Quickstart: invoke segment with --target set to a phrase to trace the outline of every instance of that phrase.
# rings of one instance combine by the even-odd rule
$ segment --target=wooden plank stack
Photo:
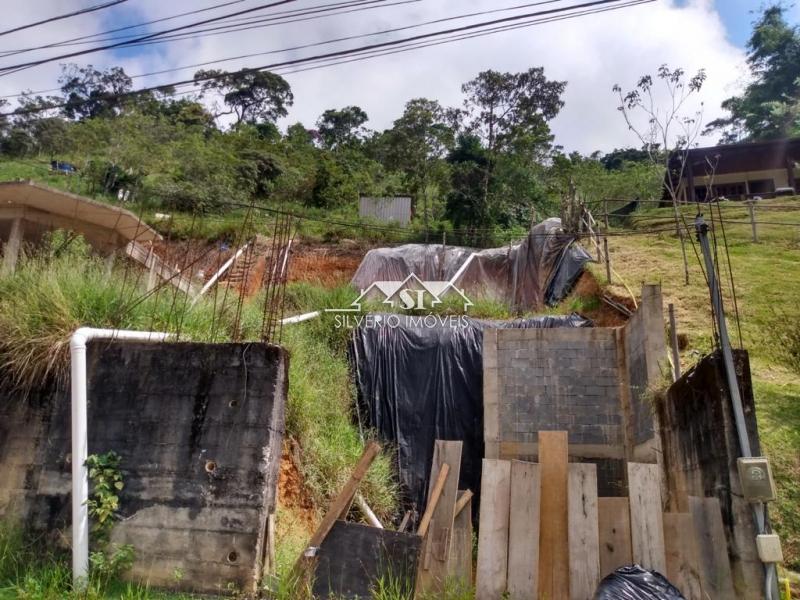
[[[511,600],[548,599],[591,600],[602,578],[619,567],[635,563],[663,574],[681,591],[687,600],[704,600],[708,598],[735,598],[718,500],[714,498],[690,498],[691,513],[663,513],[658,465],[628,463],[628,497],[598,497],[597,472],[595,464],[569,464],[566,432],[539,432],[539,463],[487,459],[483,461],[478,557],[476,569],[476,600],[499,600],[508,596]]]

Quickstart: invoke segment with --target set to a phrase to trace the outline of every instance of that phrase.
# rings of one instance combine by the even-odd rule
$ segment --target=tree
[[[97,70],[91,65],[80,67],[74,64],[62,66],[62,74],[59,78],[64,105],[61,109],[62,113],[67,119],[76,120],[98,117],[111,117],[118,113],[120,108],[124,102],[124,97],[119,96],[132,90],[132,80],[121,67],[113,67],[104,71]]]
[[[423,98],[409,100],[406,105],[403,115],[395,121],[392,128],[383,133],[383,142],[385,149],[384,163],[390,168],[402,171],[408,183],[408,190],[416,202],[423,201],[423,217],[427,233],[430,214],[429,206],[428,188],[432,181],[446,182],[448,173],[442,160],[454,144],[455,128],[452,116],[452,110],[446,110],[436,101]]]
[[[680,226],[679,203],[679,186],[685,171],[689,149],[696,142],[702,127],[702,107],[690,114],[683,113],[690,98],[700,92],[706,79],[705,69],[701,69],[693,76],[687,80],[685,71],[680,68],[671,69],[664,63],[657,70],[656,78],[648,74],[641,76],[633,89],[625,93],[619,84],[613,85],[613,90],[619,97],[618,109],[622,114],[629,129],[639,138],[654,164],[662,164],[665,172],[664,186],[673,204],[676,230],[681,242],[686,284],[690,283],[683,230]],[[656,100],[654,86],[659,80],[668,100],[661,107]],[[644,124],[636,124],[636,113],[644,115]]]
[[[722,131],[721,143],[729,143],[744,139],[752,140],[781,138],[800,134],[800,31],[800,27],[789,25],[785,18],[785,8],[779,5],[772,5],[764,10],[756,22],[748,44],[749,51],[747,60],[751,75],[751,81],[740,96],[734,96],[725,100],[721,106],[731,115],[709,122],[705,132]]]
[[[601,156],[599,159],[604,168],[611,171],[620,170],[624,167],[626,163],[647,163],[651,162],[651,156],[652,152],[645,148],[640,149],[634,148],[613,149],[614,150]],[[651,149],[657,152],[659,149]]]
[[[499,152],[521,149],[532,157],[549,146],[552,139],[548,122],[556,116],[564,104],[561,97],[566,87],[566,82],[549,80],[545,77],[543,68],[537,67],[521,73],[500,73],[492,70],[481,72],[476,78],[462,85],[462,92],[467,95],[464,104],[468,119],[467,130],[481,139],[486,150],[486,161],[483,184],[483,202],[488,205],[491,180]]]
[[[348,106],[339,110],[329,109],[324,112],[317,122],[317,128],[322,144],[328,149],[335,149],[358,144],[362,140],[364,133],[363,125],[368,121],[368,114],[358,106]]]
[[[452,167],[452,188],[447,197],[446,210],[447,217],[456,227],[471,230],[471,234],[466,240],[462,239],[460,243],[477,244],[484,242],[486,237],[476,230],[491,223],[488,204],[483,199],[484,188],[483,184],[487,161],[485,150],[482,146],[481,141],[475,134],[462,133],[458,137],[456,144],[447,159]]]
[[[195,85],[200,85],[203,93],[213,91],[222,94],[227,110],[217,110],[215,117],[230,115],[235,117],[234,126],[243,123],[274,122],[279,118],[288,115],[287,108],[293,104],[293,96],[289,83],[279,75],[266,71],[251,71],[244,69],[232,73],[219,70],[202,70],[195,73]]]

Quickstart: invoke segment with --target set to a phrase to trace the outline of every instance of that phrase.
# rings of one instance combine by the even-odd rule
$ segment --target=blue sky
[[[744,47],[749,39],[753,23],[761,6],[766,3],[759,0],[715,0],[714,5],[722,19],[728,34],[728,39],[738,46]],[[787,16],[790,21],[797,23],[800,4],[787,2],[784,4],[788,7]]]

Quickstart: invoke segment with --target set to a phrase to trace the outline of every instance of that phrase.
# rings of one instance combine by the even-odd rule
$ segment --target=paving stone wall
[[[500,397],[506,399],[515,399],[500,414],[500,440],[537,443],[537,431],[541,429],[568,430],[571,444],[621,445],[623,440],[617,348],[612,329],[593,329],[525,330],[494,330],[497,337],[497,373]]]
[[[602,495],[619,495],[624,493],[624,460],[657,461],[655,417],[649,397],[649,388],[660,379],[660,362],[666,355],[660,289],[656,286],[644,286],[641,305],[630,321],[621,328],[545,329],[536,330],[506,329],[489,330],[484,333],[484,437],[487,457],[494,458],[535,460],[538,454],[537,432],[541,430],[564,430],[568,432],[570,459],[598,463]]]

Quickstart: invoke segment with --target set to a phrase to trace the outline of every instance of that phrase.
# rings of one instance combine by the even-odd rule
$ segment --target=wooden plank
[[[434,480],[447,469],[448,474],[437,503],[432,513],[431,523],[425,543],[426,549],[426,559],[419,573],[418,590],[424,593],[439,594],[444,591],[448,569],[448,559],[454,520],[463,443],[459,441],[448,441],[436,440],[431,470],[431,481],[429,495],[434,493]]]
[[[700,575],[703,592],[710,598],[735,598],[730,564],[719,502],[717,498],[701,498],[690,496],[688,502],[697,535],[697,545],[700,558],[699,564],[701,570]]]
[[[476,574],[476,600],[498,600],[506,590],[508,551],[509,515],[511,462],[484,458],[482,466],[481,498],[480,507],[480,523],[478,543],[478,554]]]
[[[662,516],[662,507],[659,468],[657,464],[628,463],[628,481],[630,505],[631,536],[633,560],[645,568],[655,570],[661,573],[666,573],[666,562]]]
[[[538,578],[538,598],[545,600],[569,597],[568,511],[567,500],[568,474],[568,444],[567,431],[539,431],[538,436],[541,487],[540,508],[539,571]]]
[[[449,471],[449,465],[443,465],[435,482],[435,484],[429,496],[428,504],[421,520],[417,533],[419,536],[423,537],[427,534],[433,515],[446,483]]]
[[[600,580],[599,540],[597,481],[597,468],[595,464],[570,464],[568,468],[568,506],[570,581],[570,599],[575,600],[589,600],[593,597]]]
[[[697,544],[697,538],[691,513],[664,513],[663,517],[665,548],[667,567],[666,576],[674,586],[678,588],[687,600],[704,600],[699,566],[700,560]]]
[[[307,549],[320,547],[325,538],[332,528],[344,508],[351,503],[359,484],[380,451],[380,445],[374,441],[369,443],[365,449],[348,481],[331,504],[326,514],[308,544]],[[305,558],[312,558],[306,556],[306,549],[294,567],[302,566]]]
[[[528,600],[536,597],[538,586],[540,500],[540,466],[535,463],[512,461],[511,468],[509,528],[507,589],[511,600]]]
[[[598,501],[600,572],[601,579],[621,566],[633,564],[631,541],[630,516],[628,497],[600,497]]]
[[[458,504],[461,505],[463,499],[463,508],[455,515],[451,540],[451,545],[447,567],[448,577],[458,585],[459,589],[469,589],[472,584],[472,570],[473,566],[472,553],[473,544],[472,539],[473,532],[472,521],[472,492],[468,490],[460,492]]]
[[[473,497],[473,492],[470,490],[466,490],[462,491],[459,491],[459,496],[455,506],[455,516],[458,516],[462,510],[464,510],[469,503]]]

